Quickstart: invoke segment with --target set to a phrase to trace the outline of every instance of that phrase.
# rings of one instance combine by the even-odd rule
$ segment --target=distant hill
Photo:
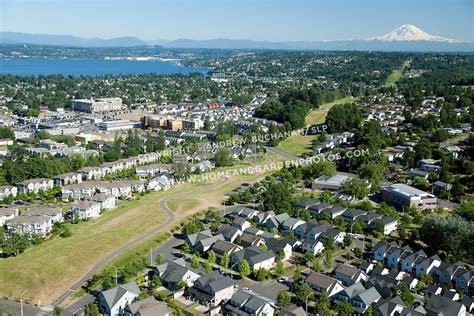
[[[146,41],[133,37],[122,37],[111,39],[87,38],[65,35],[30,34],[13,32],[0,32],[0,44],[29,44],[86,47],[128,47],[148,45],[160,45],[166,48],[233,49],[264,49],[287,50],[323,50],[364,51],[439,52],[474,52],[474,43],[457,41],[452,39],[431,35],[412,25],[403,25],[390,32],[380,36],[363,39],[336,41],[303,41],[283,42],[257,41],[242,39],[214,39],[204,40],[182,39],[168,41],[162,40]]]
[[[93,38],[85,38],[68,35],[57,35],[37,34],[33,34],[14,32],[0,32],[0,43],[5,44],[24,44],[45,45],[60,46],[83,47],[130,47],[148,45],[148,43],[135,37],[122,37],[109,39]]]

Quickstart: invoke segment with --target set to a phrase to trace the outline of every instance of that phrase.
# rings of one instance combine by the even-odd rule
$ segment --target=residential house
[[[186,237],[185,241],[187,242],[191,249],[196,250],[196,247],[199,241],[203,239],[206,239],[214,237],[213,236],[212,232],[209,230],[205,230],[200,232],[186,236]]]
[[[82,181],[82,174],[80,173],[73,172],[69,173],[63,174],[53,177],[53,182],[55,186],[59,186],[62,187],[69,184],[81,183]]]
[[[112,316],[121,316],[127,306],[131,303],[138,297],[141,292],[136,283],[134,281],[129,283],[120,285],[105,291],[101,291],[98,296],[99,306],[100,311],[104,314]]]
[[[432,295],[429,300],[425,306],[426,312],[427,310],[426,316],[442,316],[446,315],[453,316],[462,316],[466,315],[466,307],[462,303],[456,302],[444,296]]]
[[[37,193],[40,191],[45,191],[49,189],[52,189],[54,186],[53,180],[44,178],[38,178],[36,179],[31,179],[23,181],[18,184],[17,185],[18,192],[27,193],[27,194],[32,193]]]
[[[241,231],[243,231],[250,227],[251,227],[250,221],[249,223],[245,218],[239,217],[235,217],[232,222],[231,225],[237,228]]]
[[[329,298],[335,295],[344,289],[344,288],[340,281],[322,274],[313,272],[303,281],[306,283],[314,290],[319,293],[326,293]]]
[[[166,303],[162,301],[157,301],[152,295],[142,300],[133,303],[126,306],[123,312],[123,316],[150,316],[154,315],[167,316],[172,316],[173,314],[172,310],[168,307]]]
[[[71,205],[71,212],[73,216],[78,218],[82,220],[99,218],[101,209],[101,204],[97,202],[93,201],[79,201],[77,204]]]
[[[297,218],[290,217],[286,219],[280,224],[280,226],[281,232],[285,234],[289,233],[291,231],[295,231],[297,227],[305,223],[306,222],[302,220]]]
[[[351,210],[347,210],[342,214],[342,218],[348,222],[352,223],[354,221],[367,214],[367,211],[366,211],[359,209],[349,209]]]
[[[282,213],[271,217],[269,217],[265,223],[266,228],[270,231],[271,231],[274,229],[279,229],[281,223],[290,217],[287,213]]]
[[[302,244],[302,251],[305,253],[309,252],[310,253],[315,256],[316,255],[320,253],[324,250],[324,246],[322,242],[318,240],[311,238],[305,238]]]
[[[228,224],[225,224],[221,225],[216,233],[217,234],[221,234],[224,238],[225,240],[230,242],[233,243],[237,237],[242,236],[243,232],[238,228],[236,226],[226,225]]]
[[[251,246],[243,249],[234,253],[230,257],[231,261],[231,265],[235,265],[239,268],[244,259],[249,263],[251,270],[257,270],[262,268],[268,270],[272,268],[276,261],[276,257],[273,251],[269,250],[263,253],[259,248],[255,246]]]
[[[46,237],[52,229],[52,222],[51,217],[42,215],[43,216],[18,216],[12,219],[6,221],[7,229],[19,234],[26,235],[36,234],[42,237]]]
[[[265,243],[263,239],[261,237],[254,235],[246,233],[243,233],[240,238],[240,245],[245,248],[252,246],[254,246],[258,247],[263,244]]]
[[[345,233],[333,228],[329,228],[319,235],[317,239],[324,243],[330,238],[332,238],[334,241],[336,245],[338,245],[342,244],[345,236]]]
[[[268,220],[270,218],[275,216],[275,214],[273,211],[270,211],[266,212],[260,212],[255,216],[253,217],[253,221],[258,224],[264,226]]]
[[[28,206],[28,208],[24,213],[23,211],[22,216],[47,216],[51,218],[52,225],[53,224],[57,222],[61,222],[64,220],[63,213],[62,209],[58,207],[51,207],[39,205],[31,205],[33,206]]]
[[[415,274],[416,277],[420,277],[423,274],[428,274],[433,276],[435,274],[436,268],[440,266],[442,261],[441,260],[437,255],[433,255],[433,256],[426,258],[419,263],[417,264]]]
[[[419,251],[412,253],[401,260],[401,269],[402,271],[414,274],[414,270],[415,272],[416,270],[417,265],[424,261],[427,257],[426,253],[422,250],[419,250]]]
[[[96,193],[91,199],[91,201],[95,202],[100,204],[100,209],[103,210],[107,210],[112,209],[115,207],[116,203],[116,199],[114,196],[105,194],[106,193]]]
[[[287,240],[269,239],[265,241],[265,243],[269,250],[271,250],[276,254],[280,256],[281,253],[282,255],[282,260],[287,260],[291,258],[292,256],[292,252],[293,248],[292,248],[291,244],[289,244]]]
[[[332,206],[332,207],[324,209],[321,214],[321,217],[326,216],[333,220],[337,217],[342,215],[347,209],[347,208],[340,206]],[[328,215],[325,215],[326,214]]]
[[[389,267],[393,268],[400,269],[403,259],[411,255],[413,252],[409,246],[408,245],[401,248],[394,248],[390,250],[386,257],[386,263]]]
[[[271,316],[275,315],[277,307],[274,301],[268,298],[250,290],[243,289],[236,292],[227,303],[223,307],[223,314],[226,316],[234,315],[237,316]]]
[[[6,221],[10,220],[18,216],[19,215],[19,211],[17,207],[3,207],[1,208],[0,209],[0,227],[2,227],[5,225]]]
[[[316,228],[320,224],[315,221],[308,221],[310,222],[306,222],[303,224],[298,226],[295,230],[295,234],[298,238],[302,239],[309,238],[313,238],[314,240],[314,233],[315,232],[311,233],[313,228]]]
[[[324,210],[332,207],[333,205],[324,202],[320,202],[322,203],[312,205],[308,207],[308,209],[312,216],[320,217],[320,215]]]
[[[213,271],[212,273],[202,276],[195,281],[193,287],[189,289],[189,294],[193,300],[197,300],[203,305],[211,307],[217,306],[224,302],[228,300],[233,296],[235,292],[234,281],[227,276],[223,276],[219,271]]]
[[[154,273],[159,277],[161,281],[163,286],[173,291],[179,290],[180,282],[185,282],[188,287],[192,287],[194,283],[200,276],[200,275],[191,270],[186,267],[186,262],[181,258],[173,261],[166,261],[162,264],[154,267]]]
[[[378,228],[380,227],[383,231],[381,232],[385,235],[388,235],[397,230],[398,228],[398,223],[397,219],[394,218],[389,216],[383,216],[382,218],[374,220],[372,225],[370,226],[374,228]]]
[[[350,302],[354,307],[354,311],[359,314],[364,314],[371,304],[376,303],[380,300],[381,296],[380,294],[375,287],[369,287],[369,288],[353,297]]]
[[[346,264],[339,264],[333,272],[333,277],[341,281],[344,286],[348,286],[362,281],[366,281],[368,278],[367,274],[366,274],[361,270],[353,266]]]
[[[211,247],[211,248],[215,253],[217,258],[220,260],[224,254],[226,252],[229,256],[238,251],[243,249],[244,248],[240,246],[224,240],[217,240]]]
[[[16,186],[7,185],[5,186],[0,186],[0,200],[4,200],[6,198],[11,195],[14,199],[17,196],[18,190]]]

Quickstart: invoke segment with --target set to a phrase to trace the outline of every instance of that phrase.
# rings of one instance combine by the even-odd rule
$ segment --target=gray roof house
[[[329,298],[330,298],[344,289],[342,283],[338,280],[319,273],[313,272],[306,278],[304,282],[308,284],[312,289],[320,293],[326,293]]]
[[[227,276],[223,276],[219,271],[215,271],[210,274],[205,275],[201,277],[195,281],[193,287],[189,289],[189,293],[192,298],[199,301],[201,304],[212,307],[219,305],[224,301],[229,300],[235,292],[234,282]]]
[[[153,296],[151,296],[141,300],[128,305],[125,309],[123,313],[124,316],[153,316],[157,315],[164,316],[172,316],[172,312],[165,302],[161,301],[157,301]]]
[[[167,261],[160,265],[154,267],[154,272],[160,279],[163,285],[169,289],[173,291],[177,289],[178,284],[182,279],[188,286],[192,286],[196,280],[201,276],[185,266],[186,262],[182,259],[178,259],[173,261]]]
[[[140,290],[134,281],[129,283],[118,286],[105,291],[100,292],[98,296],[99,304],[99,308],[102,313],[107,314],[113,316],[117,316],[121,315],[124,310],[126,306],[133,302],[134,299],[140,294]]]
[[[234,242],[237,237],[242,235],[243,233],[240,229],[234,226],[233,226],[225,224],[221,225],[216,233],[217,234],[221,234],[224,238],[225,240],[230,242]]]
[[[274,301],[266,297],[254,292],[250,290],[240,290],[234,294],[226,305],[223,307],[225,315],[250,316],[249,315],[261,316],[266,315],[273,315],[277,307]]]
[[[255,246],[250,246],[252,247],[245,248],[232,254],[230,257],[231,261],[231,265],[235,265],[239,268],[244,259],[248,262],[252,270],[257,270],[261,268],[270,269],[275,263],[276,257],[273,251],[269,250],[266,252],[262,252],[259,248]]]
[[[223,240],[217,240],[211,247],[211,248],[215,253],[217,258],[220,259],[226,252],[229,256],[231,255],[235,252],[240,250],[244,248],[236,244]]]
[[[425,307],[428,316],[461,316],[466,315],[466,307],[462,303],[456,302],[444,296],[432,295],[429,300]]]

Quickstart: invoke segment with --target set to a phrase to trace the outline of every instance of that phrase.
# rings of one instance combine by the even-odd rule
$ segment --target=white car
[[[278,280],[279,283],[284,283],[288,281],[288,277],[280,277]]]

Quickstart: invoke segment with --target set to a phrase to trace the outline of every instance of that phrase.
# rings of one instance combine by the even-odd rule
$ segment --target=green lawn
[[[393,70],[389,75],[387,78],[386,83],[387,86],[393,86],[402,78],[404,69],[410,65],[411,61],[409,60],[405,60],[401,68]]]
[[[293,155],[300,156],[306,153],[312,153],[312,141],[318,136],[314,135],[294,135],[287,138],[279,143],[278,147],[282,150]],[[334,106],[338,104],[350,103],[355,101],[359,98],[345,97],[332,102],[323,104],[319,108],[312,111],[306,116],[305,121],[306,125],[308,126],[320,124],[323,124],[330,109]]]

